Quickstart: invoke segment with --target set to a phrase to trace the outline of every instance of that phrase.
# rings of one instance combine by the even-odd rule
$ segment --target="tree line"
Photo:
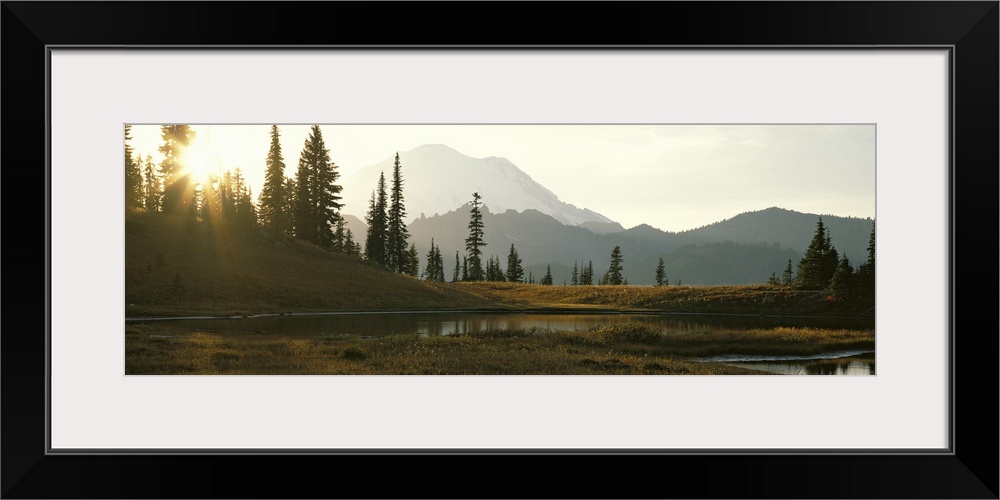
[[[256,203],[240,168],[211,176],[207,182],[196,182],[184,167],[183,153],[196,136],[189,125],[162,125],[159,151],[164,157],[157,166],[150,155],[137,155],[131,145],[131,126],[125,125],[125,207],[185,216],[214,224],[230,224],[237,228],[262,228],[370,262],[389,271],[444,283],[445,279],[444,257],[432,238],[422,275],[418,252],[407,231],[402,164],[397,151],[388,185],[383,171],[372,193],[365,218],[368,228],[363,247],[344,223],[339,166],[332,161],[319,127],[313,124],[301,150],[294,178],[286,176],[278,126],[272,125],[263,187]],[[833,300],[873,300],[875,291],[875,229],[873,224],[866,261],[855,270],[845,255],[839,255],[820,216],[812,241],[793,273],[791,259],[779,279],[775,272],[767,282],[772,285],[826,291]],[[485,242],[481,194],[473,192],[464,256],[456,251],[451,281],[500,281],[554,285],[549,264],[543,277],[537,279],[529,270],[526,276],[518,250],[511,244],[504,267],[496,254],[483,261]],[[609,268],[595,283],[599,285],[629,285],[623,274],[625,257],[619,245],[611,250]],[[570,285],[595,285],[593,261],[573,263]],[[661,256],[653,273],[656,286],[670,285]]]
[[[873,221],[870,235],[866,260],[855,269],[851,264],[846,253],[840,254],[833,244],[829,229],[824,224],[820,215],[812,240],[798,264],[794,273],[790,259],[780,278],[774,272],[768,281],[770,285],[791,287],[796,289],[820,291],[826,293],[829,299],[841,301],[874,303],[875,295],[875,274],[876,254],[875,225]]]

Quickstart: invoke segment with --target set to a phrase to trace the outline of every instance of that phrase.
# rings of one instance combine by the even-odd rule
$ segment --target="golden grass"
[[[180,330],[161,324],[127,324],[126,329],[126,374],[352,374],[373,375],[440,374],[536,375],[635,374],[667,375],[751,374],[759,372],[717,363],[698,363],[688,358],[721,354],[812,354],[828,351],[874,348],[874,331],[779,328],[747,331],[677,332],[662,331],[635,324],[616,325],[584,331],[562,331],[538,329],[498,330],[434,337],[423,337],[408,334],[379,337],[324,338],[290,337]]]
[[[504,308],[489,300],[456,288],[384,271],[353,257],[328,252],[310,244],[257,229],[241,232],[160,214],[127,216],[125,230],[125,295],[127,316],[205,314],[237,314],[298,311],[444,309],[479,309]]]
[[[677,312],[743,314],[779,314],[812,315],[837,312],[837,308],[827,302],[815,292],[797,290],[787,287],[768,285],[710,286],[671,286],[663,287],[641,286],[548,286],[533,284],[477,282],[452,284],[457,289],[500,303],[523,309],[561,309]]]

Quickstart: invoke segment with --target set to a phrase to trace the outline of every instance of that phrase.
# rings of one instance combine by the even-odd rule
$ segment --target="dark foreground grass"
[[[125,374],[233,374],[256,375],[297,374],[425,375],[434,374],[471,375],[669,375],[757,374],[762,372],[715,363],[699,363],[689,358],[725,354],[815,354],[829,351],[874,349],[874,331],[781,328],[749,331],[675,332],[654,330],[643,325],[616,325],[584,331],[564,331],[536,329],[498,330],[434,337],[399,335],[380,337],[275,337],[266,335],[177,330],[160,324],[128,324],[125,336]]]

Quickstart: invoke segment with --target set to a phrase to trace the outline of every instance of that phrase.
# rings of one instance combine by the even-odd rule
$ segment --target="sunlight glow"
[[[209,152],[204,143],[196,138],[185,150],[182,155],[181,160],[183,166],[186,172],[191,174],[192,181],[196,183],[204,183],[208,181],[209,177],[213,172],[210,166]]]

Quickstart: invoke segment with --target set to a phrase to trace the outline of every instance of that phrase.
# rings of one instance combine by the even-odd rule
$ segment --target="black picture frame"
[[[2,251],[10,269],[44,269],[42,278],[8,278],[2,340],[2,494],[4,498],[146,498],[455,497],[896,498],[998,498],[997,375],[996,255],[998,200],[998,18],[999,2],[705,2],[534,3],[4,2],[2,9],[3,118],[4,218],[7,238]],[[381,45],[465,46],[757,46],[820,47],[950,46],[952,51],[953,105],[952,303],[954,371],[952,381],[953,450],[945,454],[723,454],[653,455],[613,454],[382,454],[352,455],[128,454],[52,455],[46,453],[47,296],[49,239],[47,212],[47,46],[312,46]],[[363,472],[375,469],[386,476],[386,481],[365,482]]]

